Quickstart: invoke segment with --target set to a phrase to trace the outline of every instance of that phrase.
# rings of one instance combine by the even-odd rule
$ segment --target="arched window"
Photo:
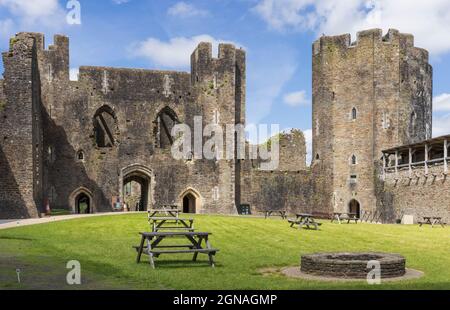
[[[158,114],[156,122],[156,142],[157,147],[162,148],[167,148],[171,146],[174,142],[171,133],[174,126],[179,123],[178,118],[175,112],[171,108],[166,107]]]
[[[85,156],[83,151],[81,150],[77,153],[77,157],[78,161],[83,161],[85,160]]]
[[[352,120],[356,120],[357,116],[357,112],[356,108],[353,108],[351,113],[352,119]]]
[[[315,158],[316,160],[320,160],[320,155],[317,153]]]
[[[97,147],[104,148],[110,148],[114,146],[115,142],[115,137],[118,129],[116,117],[114,111],[108,106],[104,106],[97,111],[94,117],[94,126],[95,140]]]
[[[354,155],[352,155],[351,159],[351,163],[352,165],[356,165],[357,163],[357,157]]]

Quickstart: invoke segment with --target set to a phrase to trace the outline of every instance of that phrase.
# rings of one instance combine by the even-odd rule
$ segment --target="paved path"
[[[25,226],[48,223],[67,220],[83,218],[91,217],[95,217],[109,215],[122,215],[136,213],[147,213],[145,212],[129,212],[125,213],[121,212],[111,212],[109,213],[83,214],[83,215],[78,214],[76,215],[72,215],[54,216],[42,218],[31,219],[9,220],[0,220],[0,230],[4,229]]]

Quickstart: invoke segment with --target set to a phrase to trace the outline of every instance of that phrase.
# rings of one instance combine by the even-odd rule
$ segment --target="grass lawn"
[[[220,250],[216,257],[216,269],[209,267],[206,256],[200,254],[198,263],[191,262],[191,255],[162,255],[156,262],[157,270],[151,270],[146,255],[140,265],[135,263],[136,253],[132,246],[139,243],[138,231],[149,231],[145,214],[128,214],[122,215],[86,218],[4,230],[0,230],[0,289],[39,288],[74,289],[66,284],[66,263],[70,260],[77,260],[81,263],[83,285],[74,288],[82,289],[284,289],[450,289],[450,229],[412,226],[357,224],[331,224],[326,220],[320,231],[297,230],[290,228],[286,221],[275,219],[266,220],[258,218],[215,216],[195,216],[197,230],[212,232],[211,244]],[[299,265],[301,254],[326,251],[375,251],[399,253],[407,257],[407,267],[423,271],[426,275],[420,279],[370,286],[365,281],[348,283],[336,282],[319,282],[288,278],[276,273],[264,276],[258,271],[263,268]],[[21,284],[17,283],[16,268],[21,268]]]

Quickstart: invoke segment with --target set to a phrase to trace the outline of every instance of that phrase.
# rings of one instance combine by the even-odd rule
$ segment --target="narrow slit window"
[[[353,108],[352,111],[352,120],[356,120],[357,116],[357,112],[356,108]]]

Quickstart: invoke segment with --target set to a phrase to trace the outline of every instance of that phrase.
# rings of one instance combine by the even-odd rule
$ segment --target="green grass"
[[[171,289],[450,289],[450,228],[438,228],[394,225],[348,224],[337,225],[325,221],[320,231],[297,230],[290,228],[286,221],[271,219],[267,220],[256,218],[216,216],[196,216],[196,230],[213,232],[211,239],[213,247],[221,249],[216,257],[217,265],[215,269],[209,267],[206,256],[199,255],[200,261],[196,263],[191,262],[191,255],[162,256],[156,261],[157,270],[151,269],[145,256],[141,264],[135,264],[136,252],[130,247],[139,243],[138,231],[149,231],[145,213],[87,218],[23,227],[0,231],[0,288],[71,288],[64,284],[67,271],[64,264],[71,259],[81,261],[83,284],[80,288]],[[407,257],[407,267],[423,271],[426,275],[420,279],[370,286],[365,282],[319,282],[287,278],[279,274],[263,275],[259,272],[262,268],[293,266],[299,265],[301,254],[327,251],[375,251],[399,253]],[[22,284],[17,284],[15,269],[18,265],[23,267],[24,280]]]

